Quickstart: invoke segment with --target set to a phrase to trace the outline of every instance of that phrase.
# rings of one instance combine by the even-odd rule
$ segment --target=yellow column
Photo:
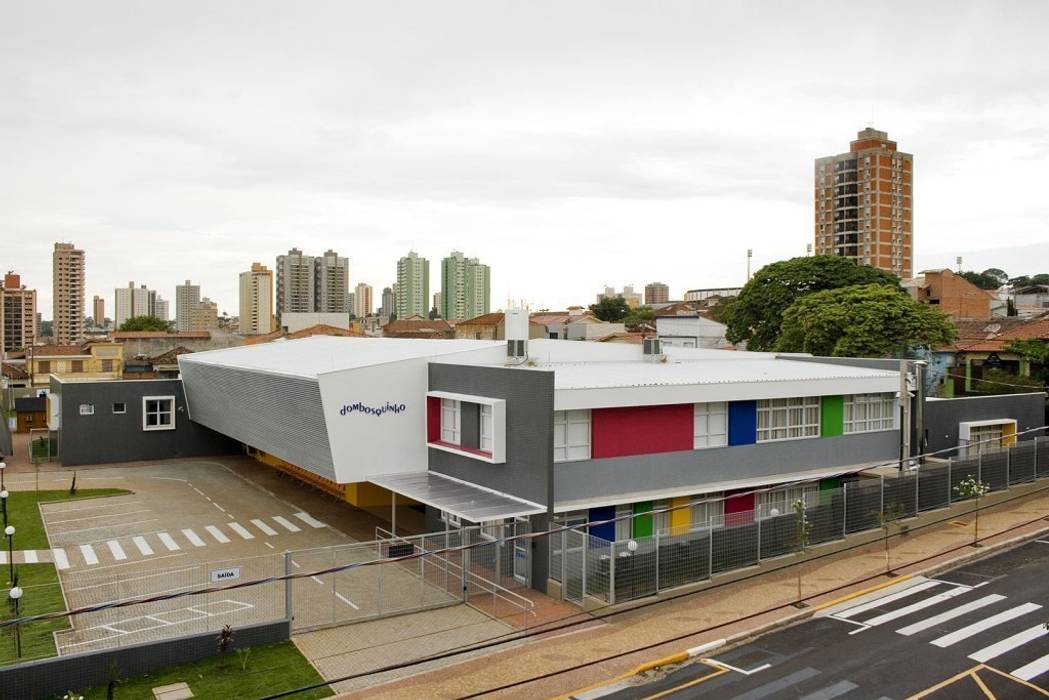
[[[675,535],[687,533],[690,525],[690,509],[687,507],[690,500],[688,497],[678,497],[671,500],[670,504],[672,508],[677,508],[669,513],[670,517],[669,521],[671,534]]]

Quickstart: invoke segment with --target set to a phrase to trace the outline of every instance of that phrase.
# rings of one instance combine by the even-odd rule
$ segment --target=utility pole
[[[751,259],[753,255],[753,250],[748,247],[746,256],[747,258],[747,269],[746,280],[749,281],[751,276],[751,271],[750,273],[751,265]]]

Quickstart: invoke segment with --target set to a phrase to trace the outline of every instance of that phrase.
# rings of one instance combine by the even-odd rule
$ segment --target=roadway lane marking
[[[205,526],[205,530],[212,535],[212,537],[220,543],[229,543],[230,539],[220,530],[216,527],[212,525],[207,525],[209,526]]]
[[[350,600],[345,597],[340,593],[336,592],[335,594],[338,599],[347,604],[356,610],[359,610],[359,606],[354,603]]]
[[[158,537],[169,551],[175,551],[180,549],[179,545],[175,542],[173,538],[166,532],[160,532],[156,534]]]
[[[119,542],[115,540],[109,540],[107,544],[114,558],[119,561],[127,559],[127,556]]]
[[[953,588],[949,590],[937,595],[896,610],[883,614],[865,621],[863,624],[873,627],[883,624],[939,603],[954,597],[967,593],[970,590],[966,588]]]
[[[806,667],[789,675],[753,689],[746,693],[736,696],[734,700],[758,700],[765,697],[775,695],[810,678],[820,675],[820,671],[810,667]]]
[[[896,630],[900,634],[909,636],[936,626],[944,622],[966,614],[972,611],[988,606],[1005,599],[1004,595],[992,594],[971,602],[957,607],[940,614]]]
[[[7,558],[7,552],[5,551],[0,551],[0,564],[4,565],[8,565]]]
[[[274,547],[271,543],[267,542],[264,541],[265,546],[269,547],[271,549],[275,549]]]
[[[302,530],[299,527],[295,525],[282,516],[273,516],[272,519],[279,524],[291,532],[298,532]]]
[[[1011,672],[1011,675],[1024,681],[1028,681],[1046,672],[1049,668],[1049,655],[1045,655]]]
[[[86,564],[91,565],[98,564],[99,561],[91,545],[89,543],[84,545],[80,545],[81,552]]]
[[[265,534],[271,536],[275,536],[279,533],[263,521],[259,519],[253,519],[249,521]]]
[[[223,508],[219,504],[212,502],[213,507],[214,506],[222,512],[224,513],[228,512]]]
[[[228,526],[241,537],[246,540],[254,539],[254,535],[241,525],[235,522],[231,522],[233,523],[228,523]]]
[[[60,548],[54,548],[52,551],[52,556],[57,569],[61,570],[70,569],[70,564],[67,555],[64,549]]]
[[[829,700],[845,694],[858,687],[858,685],[845,679],[837,683],[804,696],[800,700]]]
[[[1025,603],[987,618],[935,639],[931,643],[937,647],[945,648],[990,628],[1040,609],[1043,606],[1032,603]]]
[[[1032,640],[1048,635],[1049,633],[1044,624],[1041,624],[1018,633],[989,646],[979,650],[968,657],[975,661],[984,663],[1021,646]]]
[[[23,563],[28,564],[33,564],[39,562],[38,556],[36,550],[25,550],[23,553]]]
[[[326,527],[324,523],[317,520],[305,512],[298,512],[293,515],[306,524],[314,528],[321,528]]]
[[[310,578],[320,585],[324,585],[324,582],[316,576],[311,576]]]
[[[703,661],[705,661],[723,668],[748,676],[752,675],[768,668],[772,665],[767,663],[754,668],[748,671],[718,660],[710,658]]]
[[[202,547],[206,546],[205,542],[191,529],[181,529],[182,534],[196,547]]]
[[[143,556],[150,556],[155,553],[143,536],[134,536],[132,540]]]
[[[842,619],[847,619],[853,616],[879,607],[886,603],[890,603],[906,597],[940,585],[940,581],[929,580],[899,591],[847,609],[842,612],[831,616]]]

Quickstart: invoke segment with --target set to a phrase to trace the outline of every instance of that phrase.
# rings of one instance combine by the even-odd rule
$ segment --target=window
[[[665,500],[659,500],[654,502],[652,507],[653,525],[653,532],[663,535],[669,534],[670,518],[670,513],[667,509],[671,507],[670,502]]]
[[[727,446],[727,402],[714,402],[712,403],[698,403],[694,405],[694,449],[701,449],[711,447]]]
[[[452,399],[441,399],[441,441],[452,444],[459,445],[461,441],[460,410],[460,401]]]
[[[590,448],[590,421],[591,415],[589,410],[571,410],[567,411],[555,411],[554,418],[554,462],[590,459]]]
[[[480,427],[479,434],[480,450],[489,453],[493,452],[493,406],[482,404],[480,407]]]
[[[71,373],[82,373],[84,370],[83,360],[73,360],[71,363]]]
[[[806,508],[810,508],[818,504],[818,488],[814,485],[804,485],[758,493],[755,500],[758,518],[767,518],[794,514],[794,505],[797,501],[802,500]]]
[[[1002,444],[1003,432],[1003,425],[999,425],[974,426],[970,429],[969,444],[966,455],[971,456],[999,451]]]
[[[820,430],[820,397],[802,397],[781,399],[759,400],[757,410],[757,441],[762,442],[813,437],[818,437]]]
[[[170,396],[143,397],[143,431],[175,430],[174,404],[174,397]]]
[[[79,414],[82,416],[87,416],[94,415],[94,404],[79,404]]]
[[[126,404],[123,402],[116,402],[112,404],[112,414],[126,414]]]
[[[724,525],[724,507],[723,494],[719,492],[695,497],[690,506],[690,528],[695,529],[709,527],[718,527]]]
[[[51,361],[38,361],[38,372],[40,373],[47,374],[51,372]]]
[[[632,535],[632,531],[633,517],[632,518],[633,509],[631,504],[621,504],[616,506],[615,514],[617,519],[615,525],[615,540],[618,542],[630,540]]]
[[[101,371],[105,372],[109,372],[113,371],[113,367],[114,367],[112,359],[103,359],[101,362]]]
[[[859,394],[846,396],[844,408],[844,430],[845,434],[894,429],[895,425],[895,418],[897,411],[897,405],[893,393],[875,393],[873,394]]]

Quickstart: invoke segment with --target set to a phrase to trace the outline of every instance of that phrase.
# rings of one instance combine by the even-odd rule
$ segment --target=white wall
[[[346,329],[350,328],[349,313],[305,312],[286,312],[281,315],[280,322],[281,327],[292,333],[317,325],[322,324]]]
[[[725,337],[726,325],[701,317],[661,317],[656,319],[657,335],[661,338],[667,338],[666,344],[686,347],[709,348],[728,347]],[[674,342],[674,338],[688,338],[696,340],[694,345],[685,345],[679,342]]]

